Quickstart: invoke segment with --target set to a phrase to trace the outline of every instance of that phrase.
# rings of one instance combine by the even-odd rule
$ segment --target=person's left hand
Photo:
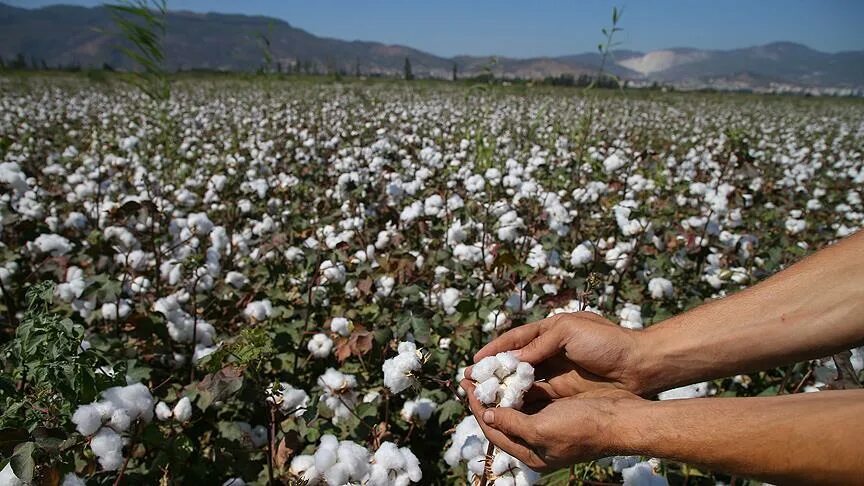
[[[621,439],[621,418],[626,416],[628,410],[647,401],[629,392],[618,389],[600,389],[582,393],[566,398],[548,401],[537,395],[537,387],[530,389],[523,412],[508,408],[488,408],[479,402],[474,395],[475,384],[469,380],[463,380],[460,385],[466,392],[470,407],[486,437],[496,446],[518,459],[535,471],[550,471],[576,463],[588,461],[622,452]]]

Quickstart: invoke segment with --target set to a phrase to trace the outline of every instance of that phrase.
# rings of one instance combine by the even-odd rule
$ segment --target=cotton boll
[[[329,356],[333,346],[333,341],[326,334],[318,333],[313,336],[306,347],[313,357],[322,358]]]
[[[501,383],[497,377],[493,376],[485,380],[475,387],[475,396],[482,404],[493,404],[497,403],[501,385]],[[472,370],[472,378],[473,376],[473,368]]]
[[[477,382],[483,382],[494,376],[496,371],[500,365],[499,362],[495,356],[491,356],[484,358],[474,365],[471,369],[471,379]]]
[[[382,366],[384,377],[384,383],[392,392],[396,394],[400,393],[414,384],[416,380],[413,374],[420,370],[422,365],[421,359],[422,355],[416,348],[415,343],[405,342],[401,342],[398,347],[399,354],[392,358],[386,359]]]
[[[180,422],[184,423],[188,422],[191,417],[192,413],[192,405],[190,399],[187,397],[183,397],[176,403],[173,409],[173,414],[175,419]]]
[[[118,409],[113,412],[109,421],[107,425],[113,429],[118,432],[122,432],[128,430],[131,424],[132,420],[130,416],[128,411],[124,409]]]
[[[625,328],[630,329],[642,329],[643,325],[641,311],[641,307],[637,305],[629,303],[625,303],[624,307],[619,310],[618,314],[620,318],[620,325]]]
[[[320,475],[318,471],[315,467],[315,457],[311,455],[298,455],[293,458],[289,467],[289,472],[293,475],[307,482],[309,486],[313,486],[318,484]]]
[[[164,401],[160,401],[156,406],[155,410],[155,414],[158,420],[165,421],[171,419],[173,415],[173,411],[171,409]]]
[[[426,398],[417,398],[419,399],[406,401],[401,411],[401,415],[403,419],[410,422],[412,421],[424,423],[429,419],[437,407],[436,403],[430,399]]]
[[[673,294],[673,287],[672,282],[667,279],[657,277],[650,280],[648,284],[648,288],[652,298],[656,300],[659,300],[671,297]]]
[[[123,442],[121,436],[112,429],[103,427],[99,431],[90,441],[90,446],[94,453],[99,459],[100,463],[105,470],[115,470],[120,467],[123,460],[122,452]]]
[[[641,462],[633,466],[622,470],[623,486],[668,486],[668,482],[665,477],[656,474],[652,465],[648,462]]]
[[[509,352],[498,353],[495,357],[499,361],[499,366],[495,373],[495,375],[502,379],[507,376],[515,372],[520,363],[513,353]]]
[[[338,334],[342,336],[349,336],[353,332],[354,326],[352,322],[348,319],[343,317],[334,317],[331,321],[330,325],[331,331]]]
[[[315,468],[320,471],[326,471],[338,462],[338,457],[337,453],[339,444],[338,440],[334,435],[326,434],[321,437],[319,445],[314,455]]]
[[[265,299],[258,301],[249,302],[244,310],[244,314],[251,322],[263,321],[270,317],[272,313],[272,305],[269,299]]]
[[[282,384],[280,389],[274,395],[267,398],[267,402],[277,404],[283,413],[289,413],[297,417],[302,416],[306,411],[310,400],[309,396],[305,391],[286,384]]]
[[[86,482],[82,478],[78,477],[75,473],[69,473],[64,476],[61,486],[86,486]],[[1,478],[0,480],[0,484],[4,484]]]
[[[72,421],[76,426],[77,431],[83,435],[88,436],[94,434],[102,425],[102,413],[99,407],[94,404],[86,404],[78,407],[74,414],[73,413]]]

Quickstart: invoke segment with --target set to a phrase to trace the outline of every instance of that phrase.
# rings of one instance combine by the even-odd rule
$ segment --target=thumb
[[[535,365],[559,353],[564,344],[561,334],[559,331],[560,327],[556,326],[540,334],[520,349],[514,352],[515,356],[521,361],[525,361]]]
[[[531,416],[530,416],[511,408],[497,407],[499,408],[490,408],[485,410],[482,417],[484,422],[491,427],[511,437],[518,438],[526,442],[531,443],[536,430],[533,425]]]

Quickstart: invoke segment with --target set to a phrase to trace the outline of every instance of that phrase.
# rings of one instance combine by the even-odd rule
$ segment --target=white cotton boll
[[[185,423],[189,421],[192,415],[192,407],[191,400],[187,397],[183,397],[176,403],[173,409],[173,414],[175,419],[181,423]]]
[[[492,310],[487,316],[482,327],[483,332],[489,333],[496,331],[506,329],[509,325],[508,315],[504,312],[499,310]]]
[[[320,475],[318,471],[315,467],[315,457],[311,455],[298,455],[292,459],[289,468],[289,472],[294,475],[305,481],[311,486],[318,484],[318,479]]]
[[[369,467],[369,463],[371,459],[369,451],[364,447],[351,441],[344,440],[340,442],[337,452],[339,463],[348,467],[350,477],[354,479],[362,479],[366,474]]]
[[[282,412],[291,414],[298,417],[303,415],[307,408],[310,400],[309,396],[305,391],[286,384],[281,384],[281,389],[276,392],[275,396],[268,397],[267,402],[277,404]]]
[[[663,400],[684,399],[699,398],[707,396],[710,390],[710,382],[701,382],[665,391],[658,394],[658,399]]]
[[[446,314],[451,315],[456,312],[456,306],[461,298],[461,294],[459,290],[454,288],[447,288],[439,295],[439,301]]]
[[[132,419],[130,416],[128,411],[124,409],[116,409],[112,414],[110,419],[107,424],[111,428],[118,432],[123,432],[129,429],[131,425]]]
[[[425,423],[431,416],[437,407],[437,403],[427,398],[417,398],[419,399],[406,401],[400,413],[403,419],[407,421],[418,421],[421,423]]]
[[[340,486],[349,484],[351,476],[351,470],[347,464],[337,463],[332,466],[323,473],[324,478],[328,486]]]
[[[271,316],[272,312],[272,305],[269,299],[264,299],[259,301],[255,301],[248,303],[244,310],[244,314],[251,322],[256,322],[265,320]]]
[[[72,250],[72,244],[68,239],[56,234],[42,234],[30,243],[27,244],[30,248],[35,249],[42,253],[46,253],[52,256],[62,256],[68,253]]]
[[[226,284],[238,289],[244,287],[250,283],[249,279],[243,274],[239,272],[235,271],[230,271],[226,274],[225,281]]]
[[[121,300],[119,303],[111,302],[103,304],[101,308],[101,314],[103,319],[112,321],[125,318],[131,313],[131,307],[125,300]]]
[[[659,300],[672,297],[674,289],[673,288],[672,282],[664,278],[656,277],[658,278],[653,278],[649,281],[648,286],[649,291],[653,299]]]
[[[385,297],[389,296],[392,292],[394,288],[396,282],[394,277],[387,275],[385,275],[380,277],[375,280],[376,296],[381,297]]]
[[[398,347],[398,355],[388,359],[383,363],[382,368],[384,376],[384,383],[393,393],[397,394],[412,386],[416,381],[414,373],[421,369],[422,363],[421,361],[422,355],[416,348],[416,344],[409,342],[401,342]]]
[[[23,486],[24,482],[19,479],[14,473],[12,469],[11,463],[8,463],[0,472],[0,486]]]
[[[491,466],[491,472],[497,476],[502,475],[517,466],[516,459],[503,451],[499,451],[493,458]]]
[[[156,406],[155,411],[156,418],[161,421],[165,421],[171,419],[173,415],[173,413],[171,409],[164,401],[160,401]]]
[[[570,259],[570,264],[579,269],[594,260],[595,254],[593,244],[589,241],[584,241],[571,252]]]
[[[502,379],[507,376],[515,372],[520,363],[519,361],[512,352],[501,352],[494,356],[499,361],[499,366],[495,373],[495,375]]]
[[[153,418],[153,398],[148,388],[144,385],[140,383],[130,385],[114,387],[105,390],[102,394],[106,406],[116,409],[125,409],[133,420],[140,419],[148,423]]]
[[[116,432],[109,428],[103,428],[90,440],[90,446],[95,455],[99,458],[99,462],[105,470],[115,470],[120,467],[123,460],[122,453],[123,441],[121,436]]]
[[[81,434],[87,436],[94,434],[102,425],[102,412],[96,404],[86,404],[78,407],[74,414],[73,413],[72,421],[76,426],[77,431]]]
[[[325,471],[329,469],[337,463],[338,459],[337,450],[338,452],[339,443],[338,439],[334,436],[330,434],[324,434],[319,441],[319,445],[314,455],[315,468],[320,471]]]
[[[322,358],[329,356],[333,346],[333,341],[326,334],[319,333],[312,336],[307,346],[307,348],[313,357]]]
[[[343,317],[335,317],[331,319],[330,327],[331,331],[338,334],[342,336],[349,336],[353,332],[354,326],[352,322],[348,319]]]
[[[495,356],[489,356],[484,358],[474,365],[471,370],[471,380],[478,382],[483,382],[494,376],[496,371],[500,365],[500,363]]]
[[[665,477],[656,474],[652,465],[650,462],[641,462],[631,467],[622,470],[623,486],[668,486],[668,482]]]
[[[501,390],[501,383],[497,377],[493,376],[478,384],[475,388],[475,396],[482,404],[493,404],[497,403],[499,394]],[[473,376],[473,368],[472,370],[472,378]]]
[[[69,473],[64,476],[61,486],[86,486],[86,482],[81,478],[74,473]],[[0,485],[4,484],[2,480],[0,480]]]
[[[629,303],[625,303],[624,307],[619,310],[618,314],[620,318],[620,325],[625,328],[630,329],[643,329],[643,323],[641,313],[641,307],[637,305]]]
[[[627,163],[626,159],[622,158],[617,151],[609,155],[603,162],[604,171],[608,174],[610,174],[624,167]]]

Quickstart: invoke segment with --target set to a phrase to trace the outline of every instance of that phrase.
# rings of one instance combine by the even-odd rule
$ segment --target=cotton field
[[[0,484],[26,484],[14,471],[31,470],[33,484],[279,484],[342,485],[472,484],[484,476],[496,485],[567,484],[569,471],[540,475],[501,450],[485,465],[487,442],[457,386],[475,351],[503,330],[558,313],[588,309],[636,331],[705,301],[747,287],[815,250],[864,226],[864,105],[853,100],[496,87],[464,88],[445,84],[333,83],[230,79],[175,80],[170,102],[159,107],[122,82],[32,76],[0,80],[0,291],[2,295],[0,451]],[[576,466],[578,478],[603,483],[645,484],[730,482],[724,474],[648,457],[616,457]],[[519,404],[535,375],[509,356],[482,367],[484,403]],[[775,394],[784,374],[776,370],[665,391],[660,400],[695,396]],[[802,391],[819,391],[828,362],[801,367]]]

